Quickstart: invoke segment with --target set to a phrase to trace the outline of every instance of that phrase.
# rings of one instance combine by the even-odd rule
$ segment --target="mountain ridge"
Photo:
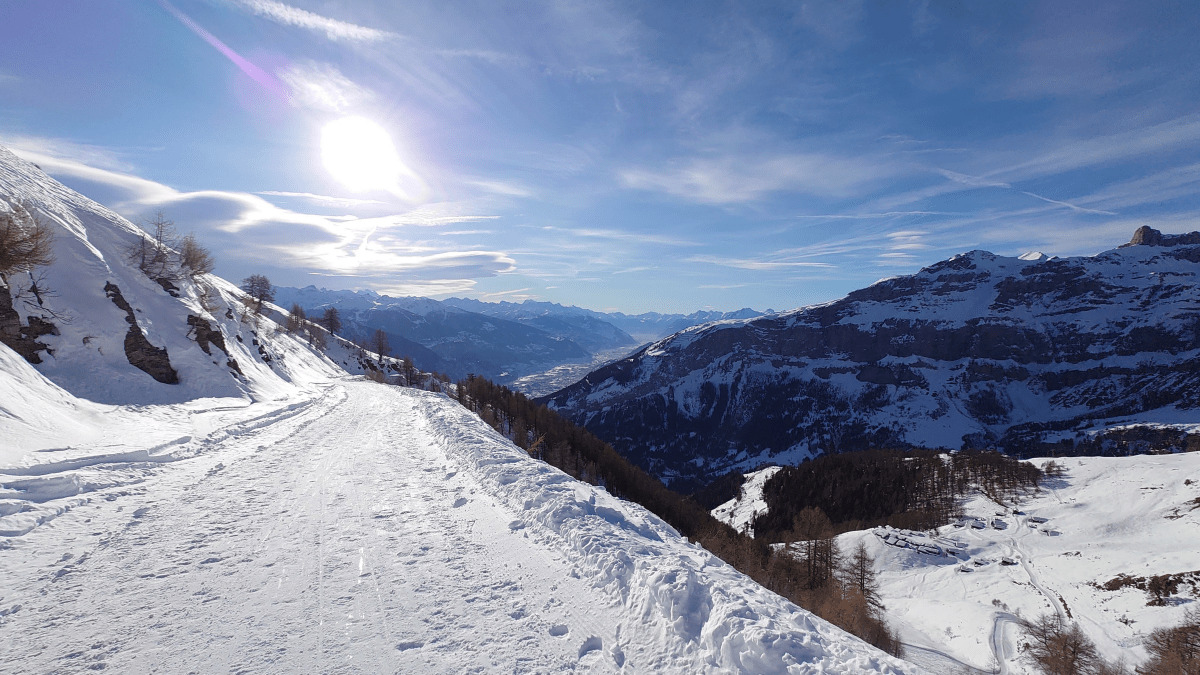
[[[1022,454],[1075,451],[1105,427],[1136,422],[1166,424],[1189,421],[1186,412],[1199,405],[1200,374],[1193,364],[1200,355],[1200,241],[1191,235],[1157,236],[1149,229],[1126,245],[1089,257],[1021,259],[975,249],[929,266],[913,274],[885,279],[834,301],[761,318],[698,326],[663,339],[541,400],[593,431],[660,478],[690,482],[735,469],[751,469],[764,462],[792,463],[819,453],[871,447],[997,447]]]

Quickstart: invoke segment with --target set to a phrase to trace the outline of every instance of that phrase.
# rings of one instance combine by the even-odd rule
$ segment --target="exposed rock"
[[[1141,226],[1135,232],[1130,242],[1124,246],[1146,245],[1151,246],[1171,246],[1200,244],[1200,231],[1194,231],[1189,233],[1176,235],[1165,235],[1159,231],[1148,226]]]
[[[208,320],[195,315],[188,315],[187,322],[198,344],[205,353],[211,355],[210,345],[215,346],[229,356],[222,333],[218,330],[214,329]],[[245,377],[236,360],[230,357],[227,361],[227,367],[237,375]]]
[[[118,287],[110,282],[106,282],[104,290],[116,306],[126,312],[126,319],[130,326],[124,341],[125,352],[129,363],[148,374],[157,381],[166,384],[177,384],[179,380],[177,372],[171,367],[166,349],[153,346],[144,335],[137,323],[134,310],[123,297]]]
[[[205,353],[211,355],[209,344],[214,345],[228,356],[228,352],[226,348],[224,338],[220,331],[213,328],[208,320],[195,315],[189,315],[187,318],[188,325],[192,327],[191,331],[194,335],[197,343]]]
[[[32,364],[38,364],[43,361],[38,353],[49,348],[37,339],[46,335],[58,335],[58,330],[54,324],[39,317],[29,316],[28,325],[22,325],[19,314],[13,307],[10,288],[0,285],[0,342],[11,348]]]

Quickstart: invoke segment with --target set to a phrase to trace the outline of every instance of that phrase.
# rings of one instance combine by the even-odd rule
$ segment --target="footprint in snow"
[[[578,657],[581,659],[590,652],[602,650],[602,639],[597,636],[589,636],[580,647],[578,653]]]
[[[568,627],[564,624],[555,624],[549,628],[549,634],[555,637],[559,637],[567,635],[569,631]]]
[[[460,497],[455,500],[453,504],[453,508],[458,508],[463,506],[469,502],[465,497]]]

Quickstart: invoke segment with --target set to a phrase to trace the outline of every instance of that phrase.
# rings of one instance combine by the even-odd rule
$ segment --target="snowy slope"
[[[884,544],[879,537],[867,532],[843,534],[841,546],[852,546],[861,538],[874,553],[889,619],[907,642],[942,650],[979,668],[990,668],[993,659],[1011,673],[1034,673],[1016,658],[1015,615],[1031,619],[1045,612],[1060,612],[1077,622],[1108,660],[1137,664],[1146,657],[1140,641],[1155,628],[1179,625],[1188,606],[1200,599],[1200,587],[1184,582],[1165,606],[1148,606],[1148,592],[1129,587],[1111,592],[1098,587],[1122,574],[1142,577],[1200,571],[1200,453],[1111,458],[1095,457],[1056,459],[1066,467],[1066,476],[1018,503],[1019,515],[980,496],[967,504],[967,513],[987,521],[985,529],[949,526],[938,531],[941,538],[966,544],[963,554],[956,557],[929,555]],[[1004,529],[996,529],[991,522],[1000,519]],[[1002,564],[1004,557],[1017,564]],[[1005,657],[995,658],[997,648]]]
[[[763,495],[763,489],[766,482],[783,467],[772,466],[747,474],[738,496],[718,506],[711,513],[716,519],[729,525],[736,530],[753,536],[753,522],[756,517],[766,512],[768,507]]]
[[[1134,665],[1147,658],[1140,642],[1153,629],[1181,624],[1185,610],[1200,598],[1200,452],[1162,455],[1052,459],[1066,468],[1064,476],[1043,481],[1042,490],[1001,506],[976,492],[965,502],[965,521],[927,533],[884,528],[841,534],[838,545],[846,552],[863,542],[874,559],[889,623],[898,630],[911,658],[935,672],[957,675],[966,667],[986,671],[1033,675],[1036,671],[1020,660],[1018,620],[1054,611],[1078,623],[1106,659]],[[774,467],[748,475],[740,497],[714,510],[713,515],[739,529],[752,526],[753,517],[767,508],[761,500],[763,476],[778,469]],[[1147,605],[1152,597],[1144,590],[1130,585],[1110,592],[1101,587],[1121,575],[1146,578],[1163,574],[1185,575],[1176,594],[1161,605]],[[1050,460],[1033,459],[1039,466]]]
[[[58,183],[34,166],[0,147],[0,210],[8,211],[17,200],[49,225],[55,234],[55,262],[46,268],[39,286],[48,291],[40,307],[27,292],[13,304],[25,323],[30,315],[43,317],[55,325],[59,334],[39,338],[49,349],[40,353],[39,371],[63,389],[88,400],[113,404],[177,403],[203,397],[270,398],[286,395],[294,385],[326,379],[341,370],[299,340],[275,333],[278,325],[270,318],[244,320],[239,289],[217,277],[206,274],[201,281],[211,290],[211,310],[205,310],[199,298],[203,289],[188,280],[178,281],[179,297],[174,297],[145,275],[129,259],[128,252],[144,232],[115,213]],[[163,384],[129,363],[123,346],[129,326],[126,313],[112,300],[105,288],[114,284],[134,312],[140,330],[153,347],[166,349],[170,365],[178,374],[179,384]],[[213,344],[206,354],[196,340],[188,316],[200,317],[223,336],[225,354]],[[17,276],[12,286],[21,286],[25,281]],[[271,308],[274,318],[281,318],[277,308]],[[237,372],[228,365],[236,361]]]
[[[344,380],[283,405],[254,404],[260,414],[237,424],[228,419],[248,412],[159,406],[159,423],[191,437],[146,456],[111,457],[109,447],[92,447],[102,464],[43,461],[34,466],[0,468],[0,510],[59,509],[57,517],[20,533],[9,530],[0,540],[0,631],[5,635],[7,672],[71,671],[102,667],[121,672],[178,671],[203,661],[205,670],[271,672],[539,672],[554,671],[688,673],[916,672],[758,586],[695,545],[689,544],[654,516],[532,459],[443,395]],[[143,445],[139,437],[112,432],[106,441],[130,450]],[[204,418],[216,428],[204,434]]]

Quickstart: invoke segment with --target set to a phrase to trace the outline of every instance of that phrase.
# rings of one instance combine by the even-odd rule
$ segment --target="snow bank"
[[[624,608],[627,619],[620,633],[629,641],[614,658],[631,664],[637,672],[852,673],[914,673],[916,667],[888,656],[760,586],[702,548],[684,541],[670,526],[642,508],[616,499],[601,489],[581,483],[546,464],[532,459],[467,411],[441,397],[429,395],[422,400],[433,436],[449,456],[460,462],[501,505],[517,516],[509,527],[522,530],[554,547],[568,546],[579,576],[603,591],[613,604]]]

